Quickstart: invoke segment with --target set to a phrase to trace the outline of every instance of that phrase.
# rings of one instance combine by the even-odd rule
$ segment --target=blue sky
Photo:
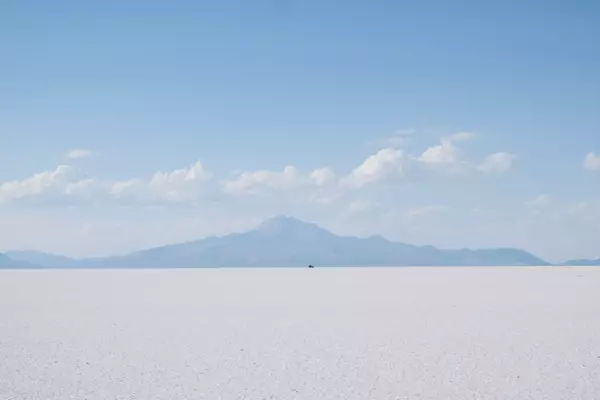
[[[0,250],[29,248],[80,256],[118,253],[144,247],[245,229],[273,214],[290,214],[318,223],[338,233],[364,235],[378,233],[395,240],[446,247],[517,246],[552,260],[600,255],[600,4],[590,1],[504,1],[500,2],[392,1],[135,1],[116,2],[44,1],[7,1],[0,6],[0,227]]]

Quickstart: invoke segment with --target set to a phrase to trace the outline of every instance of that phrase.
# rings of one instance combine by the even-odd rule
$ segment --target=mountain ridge
[[[15,260],[11,258],[6,254],[0,253],[0,269],[27,269],[38,268],[39,266],[32,264],[28,262],[19,260]]]
[[[304,266],[311,264],[325,266],[502,266],[549,265],[549,263],[524,250],[509,248],[483,249],[440,249],[433,246],[420,246],[390,241],[379,235],[363,238],[336,235],[317,225],[285,216],[279,216],[264,221],[255,228],[245,232],[231,234],[219,237],[213,236],[198,240],[145,249],[125,255],[99,258],[76,259],[39,252],[8,252],[8,257],[14,261],[35,264],[42,268],[196,268],[219,267],[281,267]]]
[[[574,260],[570,260],[557,265],[564,266],[600,266],[600,259],[576,259]]]

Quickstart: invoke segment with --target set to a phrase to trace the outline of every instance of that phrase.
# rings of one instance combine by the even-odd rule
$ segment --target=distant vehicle
[[[309,265],[308,268],[316,268],[312,265]]]

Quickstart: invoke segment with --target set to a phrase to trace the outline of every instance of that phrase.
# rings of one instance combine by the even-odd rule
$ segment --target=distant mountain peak
[[[19,267],[15,262],[30,263],[22,267],[27,269],[31,264],[48,267],[133,268],[184,268],[230,266],[305,266],[311,263],[317,265],[408,266],[495,265],[547,265],[547,263],[531,254],[518,249],[441,250],[431,246],[417,246],[389,241],[378,235],[362,238],[335,235],[313,223],[304,222],[290,216],[280,215],[266,220],[251,231],[144,250],[127,256],[77,260],[31,252],[9,253],[8,258],[0,256],[0,267],[10,268]]]
[[[386,240],[383,236],[376,234],[368,237],[367,239],[373,241],[378,241],[382,242],[383,241],[387,242],[387,238]]]
[[[323,230],[315,224],[311,223],[304,222],[293,217],[285,215],[279,215],[268,219],[264,221],[255,230],[268,233],[278,233],[301,230]]]

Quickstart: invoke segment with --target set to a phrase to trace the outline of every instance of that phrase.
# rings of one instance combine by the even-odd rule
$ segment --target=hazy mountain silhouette
[[[18,269],[33,268],[37,268],[37,266],[32,264],[25,261],[22,261],[14,260],[9,257],[5,254],[0,253],[0,269]]]
[[[570,260],[559,265],[564,266],[600,266],[600,259],[592,260],[594,259],[580,259],[576,260]]]
[[[389,241],[380,236],[365,238],[338,236],[311,223],[306,223],[290,217],[276,217],[265,221],[256,228],[244,233],[236,233],[220,237],[209,237],[201,240],[143,250],[124,256],[77,260],[34,252],[15,252],[9,253],[14,259],[47,267],[140,268],[182,268],[236,266],[306,266],[310,264],[321,266],[493,266],[550,265],[545,261],[523,250],[506,248],[474,250],[467,249],[444,250],[429,246],[417,246]]]
[[[43,267],[54,268],[61,268],[78,267],[84,260],[80,260],[62,256],[55,255],[37,251],[10,251],[5,253],[11,260],[25,262]]]

